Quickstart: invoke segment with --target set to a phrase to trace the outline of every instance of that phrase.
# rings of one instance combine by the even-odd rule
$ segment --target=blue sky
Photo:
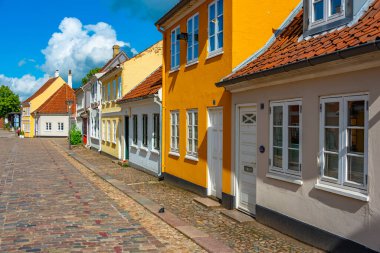
[[[112,45],[116,43],[124,45],[124,50],[130,54],[141,51],[163,38],[155,27],[154,22],[175,4],[177,0],[69,0],[62,1],[48,0],[28,1],[0,0],[0,27],[2,34],[0,41],[0,84],[11,86],[23,99],[35,91],[48,77],[54,75],[54,68],[59,68],[62,76],[66,79],[67,68],[73,68],[74,86],[78,86],[83,73],[96,66],[103,64],[112,54]]]

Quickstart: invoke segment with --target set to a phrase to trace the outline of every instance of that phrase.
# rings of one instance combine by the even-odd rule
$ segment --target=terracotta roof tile
[[[51,86],[58,77],[54,77],[56,78],[51,78],[34,93],[34,94],[24,101],[22,102],[25,103],[29,102],[41,94]]]
[[[303,11],[301,10],[264,53],[224,79],[224,81],[233,79],[283,66],[300,61],[320,56],[374,41],[380,37],[380,0],[376,0],[360,20],[356,24],[351,27],[347,26],[341,29],[316,36],[306,40],[299,40],[303,33]]]
[[[73,89],[69,86],[65,84],[60,87],[47,101],[38,108],[35,112],[46,114],[64,114],[68,113],[68,105],[67,107],[66,102],[67,100],[71,100],[73,101],[73,105],[71,109],[71,114],[75,114],[76,110],[75,97],[75,93]]]
[[[143,81],[128,93],[120,100],[118,101],[119,103],[126,102],[131,99],[143,98],[153,94],[156,94],[162,86],[162,66],[161,66],[150,75]]]

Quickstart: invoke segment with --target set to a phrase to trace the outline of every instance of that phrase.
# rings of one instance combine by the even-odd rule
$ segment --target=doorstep
[[[237,210],[222,210],[221,213],[229,218],[234,220],[239,223],[242,223],[254,221],[254,218]]]
[[[193,199],[194,201],[195,202],[207,208],[216,208],[221,206],[219,202],[213,200],[207,197],[197,197]]]

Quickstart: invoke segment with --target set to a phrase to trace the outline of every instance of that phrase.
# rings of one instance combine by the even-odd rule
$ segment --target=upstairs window
[[[120,76],[118,79],[118,98],[121,98],[122,96],[122,80]]]
[[[117,89],[116,80],[113,80],[113,100],[116,100],[117,96]]]
[[[111,99],[111,83],[108,83],[107,99],[107,101],[110,101]]]
[[[171,31],[171,70],[174,70],[179,68],[180,62],[180,42],[177,38],[180,33],[180,28],[179,26]]]
[[[187,20],[187,31],[188,35],[187,50],[187,62],[190,63],[195,61],[198,60],[199,48],[198,38],[199,30],[199,15],[197,14]]]
[[[209,5],[209,35],[208,39],[209,43],[208,49],[209,53],[216,53],[220,52],[223,48],[224,41],[223,40],[223,30],[224,26],[223,15],[224,10],[223,5],[223,0],[216,0]]]
[[[310,6],[304,10],[309,14],[305,13],[305,18],[308,18],[307,22],[308,26],[306,26],[305,34],[306,36],[311,35],[322,32],[327,30],[332,29],[345,24],[352,20],[353,4],[352,0],[303,0],[308,2],[304,6]]]

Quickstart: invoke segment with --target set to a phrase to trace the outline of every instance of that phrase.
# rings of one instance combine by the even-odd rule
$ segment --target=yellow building
[[[163,169],[165,177],[205,195],[213,196],[221,200],[225,207],[230,208],[235,206],[233,183],[233,173],[234,169],[231,163],[231,104],[231,95],[222,88],[217,88],[215,84],[232,71],[244,60],[264,46],[269,39],[300,1],[296,0],[283,1],[277,0],[258,1],[246,0],[233,1],[221,0],[182,0],[156,23],[157,27],[163,34],[164,42],[163,89]]]
[[[121,105],[116,102],[140,83],[162,64],[162,40],[132,58],[120,63],[103,74],[99,79],[102,85],[101,133],[102,144],[101,147],[101,151],[114,157],[120,159],[125,159],[124,153],[127,148],[125,143],[125,118],[128,114],[128,111],[122,109]],[[118,48],[114,48],[114,56],[119,53]]]
[[[36,125],[36,116],[35,111],[43,104],[65,84],[65,82],[59,75],[58,71],[56,71],[55,77],[50,79],[39,89],[31,96],[29,98],[22,102],[22,113],[21,126],[21,130],[25,132],[25,137],[29,138],[33,138],[37,135],[36,130],[37,132]]]

